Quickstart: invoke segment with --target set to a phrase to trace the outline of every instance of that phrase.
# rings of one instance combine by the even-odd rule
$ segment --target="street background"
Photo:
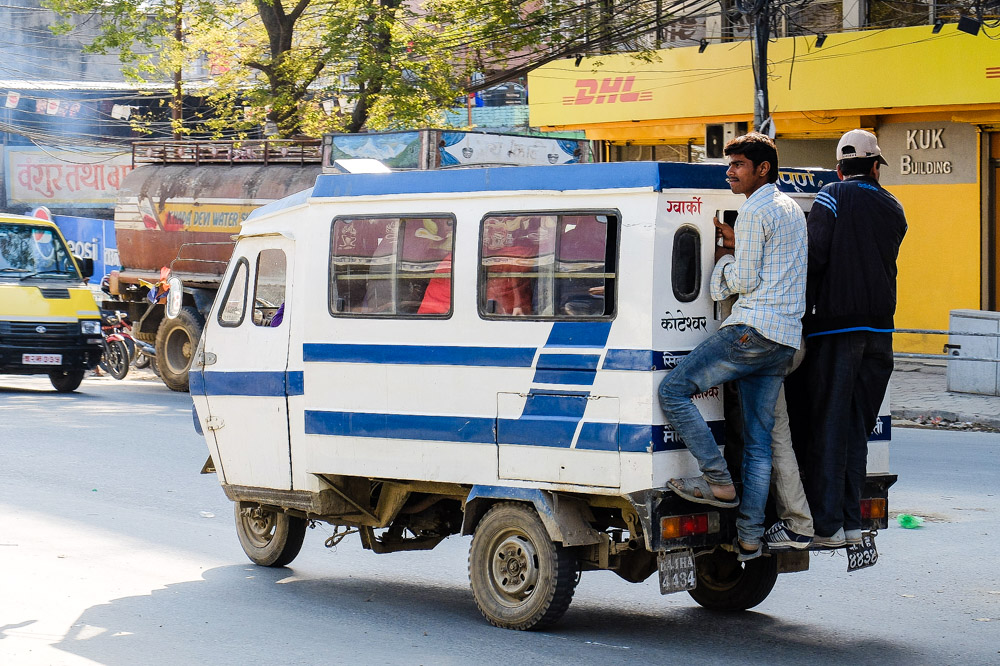
[[[192,428],[190,398],[136,372],[125,381],[90,377],[75,395],[54,394],[45,378],[3,378],[0,382],[0,506],[3,528],[0,538],[0,664],[354,663],[359,664],[644,663],[764,661],[771,663],[992,664],[1000,662],[1000,571],[998,567],[1000,434],[940,427],[894,428],[891,462],[900,479],[890,494],[890,510],[924,517],[924,527],[910,531],[893,524],[878,536],[880,562],[873,568],[849,574],[844,553],[812,555],[809,571],[781,576],[767,601],[747,613],[727,614],[705,611],[684,594],[660,596],[655,576],[640,584],[628,584],[609,572],[587,572],[565,617],[548,631],[521,633],[492,628],[477,612],[467,580],[468,537],[451,537],[433,551],[376,555],[362,550],[355,536],[331,550],[322,545],[333,529],[323,524],[307,534],[302,553],[288,568],[270,569],[250,565],[236,539],[232,511],[214,475],[198,475],[208,450]],[[940,381],[939,373],[916,371],[895,374],[892,384],[901,397],[910,386]]]

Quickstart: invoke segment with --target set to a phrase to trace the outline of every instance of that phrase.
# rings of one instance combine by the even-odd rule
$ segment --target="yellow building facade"
[[[1000,43],[981,33],[975,37],[946,24],[937,34],[928,26],[830,34],[818,49],[815,36],[773,40],[768,49],[768,86],[771,112],[782,165],[834,167],[836,141],[844,131],[860,127],[875,132],[889,165],[882,169],[882,184],[901,200],[910,226],[899,255],[897,328],[947,329],[950,309],[998,309],[1000,298],[1000,221]],[[705,145],[706,125],[743,122],[752,124],[754,88],[750,42],[743,41],[658,51],[653,61],[642,61],[627,54],[551,62],[529,74],[530,125],[550,130],[584,130],[588,139],[602,141],[604,159],[658,158],[657,146],[694,146]],[[940,353],[944,339],[939,336],[897,336],[898,350]]]

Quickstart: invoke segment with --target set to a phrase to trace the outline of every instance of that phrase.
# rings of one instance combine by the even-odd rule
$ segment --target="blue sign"
[[[113,221],[89,218],[55,215],[53,220],[67,240],[72,254],[82,258],[91,258],[94,262],[94,273],[89,283],[99,285],[102,279],[113,270],[121,269],[118,253]]]

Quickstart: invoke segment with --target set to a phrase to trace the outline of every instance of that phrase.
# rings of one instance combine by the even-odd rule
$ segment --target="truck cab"
[[[78,388],[86,371],[98,365],[102,351],[102,341],[100,312],[86,283],[93,271],[92,259],[78,259],[72,255],[59,229],[51,222],[31,217],[0,215],[0,374],[47,374],[58,392],[70,392]]]

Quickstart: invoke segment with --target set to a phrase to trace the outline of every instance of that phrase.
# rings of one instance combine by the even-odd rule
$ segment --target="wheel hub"
[[[535,549],[529,540],[519,535],[512,535],[503,540],[495,549],[492,565],[493,579],[497,589],[504,595],[516,599],[521,599],[529,595],[537,583],[538,578],[537,559]]]

